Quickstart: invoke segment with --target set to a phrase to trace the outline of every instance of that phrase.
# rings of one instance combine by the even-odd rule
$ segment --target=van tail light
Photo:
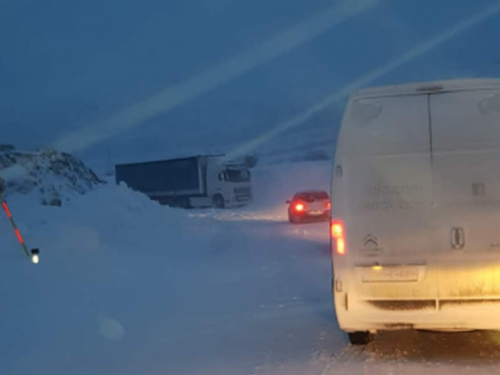
[[[344,223],[340,220],[331,220],[331,235],[332,241],[335,245],[336,253],[340,255],[344,255],[346,251],[345,234],[345,230]]]

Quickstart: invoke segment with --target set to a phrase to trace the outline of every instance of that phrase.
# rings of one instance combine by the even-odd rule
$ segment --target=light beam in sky
[[[391,60],[387,63],[365,74],[343,87],[337,90],[327,97],[296,116],[275,126],[271,130],[252,140],[239,146],[234,150],[226,155],[228,159],[235,158],[246,154],[274,137],[284,131],[297,126],[303,123],[311,117],[351,95],[356,90],[367,85],[406,63],[411,61],[439,46],[443,44],[452,38],[466,31],[500,12],[500,1],[497,1],[491,6],[456,24],[430,39],[410,49],[401,55]]]
[[[214,66],[176,85],[167,88],[156,95],[136,103],[104,120],[91,123],[55,141],[54,147],[63,151],[72,152],[80,151],[88,147],[106,140],[122,132],[135,127],[156,116],[166,112],[194,98],[234,79],[257,67],[266,63],[304,44],[326,32],[331,28],[351,18],[376,6],[381,0],[339,0],[332,6],[308,18],[289,29],[269,39],[263,43]]]

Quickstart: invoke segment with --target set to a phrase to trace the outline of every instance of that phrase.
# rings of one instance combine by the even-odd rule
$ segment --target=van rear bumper
[[[345,294],[335,293],[335,304],[338,322],[341,329],[348,332],[361,331],[376,331],[414,329],[420,329],[446,331],[467,330],[500,330],[500,296],[482,298],[432,299],[402,300],[356,300]]]

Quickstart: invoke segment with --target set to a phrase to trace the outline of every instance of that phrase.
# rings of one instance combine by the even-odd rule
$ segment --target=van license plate
[[[361,274],[363,283],[390,282],[414,282],[418,281],[418,276],[419,272],[417,267],[409,266],[403,266],[401,267],[383,267],[379,269],[364,267]]]

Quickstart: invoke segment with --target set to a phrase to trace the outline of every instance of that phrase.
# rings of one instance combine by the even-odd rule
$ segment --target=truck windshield
[[[233,182],[241,182],[250,181],[250,171],[245,169],[240,170],[232,169],[227,169],[226,172],[227,180]]]

